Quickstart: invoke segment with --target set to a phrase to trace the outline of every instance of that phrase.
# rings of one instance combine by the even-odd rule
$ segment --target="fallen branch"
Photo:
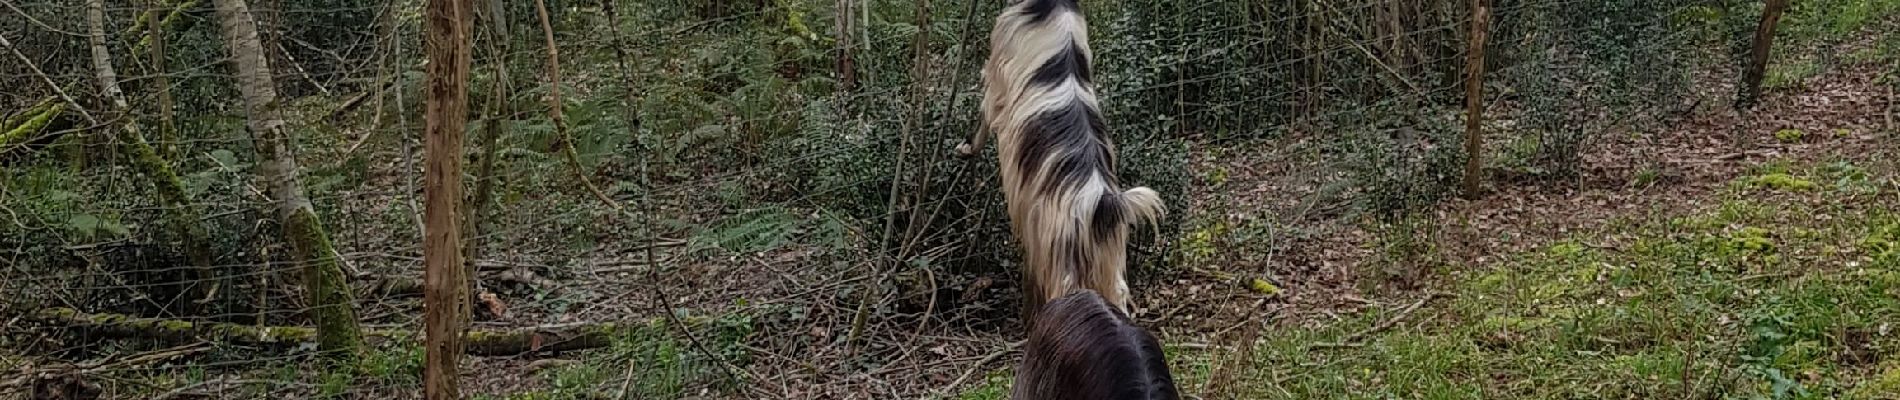
[[[41,369],[28,371],[13,379],[0,383],[0,388],[11,388],[23,386],[36,379],[66,375],[83,375],[135,365],[154,363],[212,349],[203,342],[138,354],[122,358],[114,357],[80,365],[59,365]]]
[[[959,387],[979,369],[1004,355],[1015,351],[1024,345],[1026,341],[1016,341],[986,356],[972,365],[961,374],[957,379],[953,381],[947,386],[939,390],[940,393],[949,393],[949,391]]]
[[[204,340],[248,344],[297,344],[316,341],[316,330],[308,327],[280,327],[133,317],[119,314],[88,314],[69,308],[49,308],[27,316],[29,320],[78,328],[100,336],[152,338],[167,340]],[[542,326],[503,330],[472,330],[463,334],[468,354],[486,356],[507,356],[534,353],[553,353],[589,349],[607,346],[613,338],[630,329],[632,325],[610,323],[582,323]],[[417,333],[405,330],[371,330],[364,332],[365,336],[412,342],[420,337]]]
[[[1347,336],[1338,342],[1322,343],[1316,343],[1308,346],[1308,351],[1323,348],[1357,347],[1361,345],[1360,341],[1371,335],[1385,331],[1396,325],[1427,303],[1439,297],[1452,297],[1449,293],[1431,292],[1424,298],[1410,305],[1391,318],[1384,321],[1374,326]]]
[[[215,385],[217,390],[209,391],[215,393],[223,393],[223,390],[232,386],[259,385],[267,385],[273,388],[282,389],[288,387],[313,387],[317,385],[307,383],[276,380],[250,379],[217,379],[213,380],[207,380],[179,387],[153,398],[155,400],[167,400],[177,398],[195,398],[199,396],[211,397],[202,390]]]

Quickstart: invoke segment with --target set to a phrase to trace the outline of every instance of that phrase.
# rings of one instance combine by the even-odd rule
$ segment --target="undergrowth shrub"
[[[1592,139],[1607,133],[1637,130],[1645,123],[1677,113],[1697,94],[1691,92],[1691,69],[1706,60],[1691,42],[1700,31],[1683,30],[1677,18],[1690,2],[1682,1],[1619,0],[1534,7],[1522,16],[1533,19],[1541,29],[1525,43],[1514,64],[1496,74],[1519,91],[1529,131],[1517,140],[1529,140],[1531,174],[1563,179],[1576,176],[1581,168],[1580,154]]]
[[[1344,194],[1358,210],[1382,218],[1395,218],[1429,205],[1459,189],[1465,157],[1462,146],[1463,131],[1455,110],[1417,111],[1411,117],[1389,105],[1367,107],[1365,113],[1344,113],[1320,128],[1337,134],[1337,139],[1329,142],[1326,149],[1330,158],[1339,160],[1338,164],[1346,173],[1350,193]]]

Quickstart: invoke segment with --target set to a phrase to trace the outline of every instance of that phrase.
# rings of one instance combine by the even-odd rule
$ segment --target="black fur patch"
[[[1156,338],[1138,326],[1094,291],[1078,290],[1069,295],[1050,301],[1034,319],[1012,391],[1012,398],[1054,400],[1177,400],[1181,398],[1166,363],[1166,354]]]
[[[1114,184],[1112,169],[1113,155],[1104,136],[1106,129],[1105,122],[1098,111],[1077,99],[1060,108],[1044,111],[1036,116],[1025,128],[1022,149],[1016,161],[1023,174],[1037,174],[1044,163],[1055,163],[1048,175],[1023,180],[1025,186],[1040,179],[1044,184],[1040,189],[1047,195],[1069,184],[1078,184],[1087,180],[1091,175],[1099,173]]]
[[[1072,41],[1069,46],[1037,68],[1029,81],[1032,86],[1052,87],[1060,84],[1073,75],[1082,84],[1092,84],[1092,70],[1090,61],[1079,44]]]
[[[1090,222],[1090,228],[1093,240],[1097,243],[1107,243],[1122,225],[1125,212],[1124,205],[1119,193],[1110,191],[1104,193],[1098,201]]]
[[[1030,23],[1039,23],[1047,19],[1060,11],[1067,11],[1080,13],[1080,8],[1076,0],[1025,0],[1029,2],[1024,9],[1024,14],[1030,16]]]

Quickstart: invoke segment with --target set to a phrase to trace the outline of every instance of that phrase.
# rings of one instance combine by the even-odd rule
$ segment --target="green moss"
[[[1804,136],[1804,132],[1798,129],[1784,129],[1774,133],[1774,137],[1779,141],[1783,143],[1793,143],[1801,141]]]
[[[1729,237],[1729,246],[1735,250],[1762,253],[1769,253],[1775,250],[1774,242],[1770,237],[1772,232],[1756,227],[1745,227]]]
[[[1785,191],[1808,191],[1815,190],[1818,186],[1812,181],[1796,177],[1786,173],[1773,173],[1750,178],[1744,182],[1748,187]]]
[[[10,131],[15,126],[23,123],[30,119],[38,117],[55,104],[57,99],[53,97],[49,97],[27,108],[23,111],[10,116],[0,123],[0,131]]]
[[[1189,232],[1182,241],[1178,251],[1181,259],[1181,264],[1192,265],[1209,260],[1217,253],[1220,238],[1225,237],[1230,229],[1224,221],[1216,221],[1204,224],[1200,227]]]
[[[1900,399],[1900,365],[1890,367],[1883,373],[1872,381],[1865,384],[1855,389],[1847,398],[1851,399],[1882,400]]]
[[[309,311],[317,327],[319,350],[337,360],[352,359],[361,351],[362,333],[356,317],[353,296],[336,258],[333,246],[312,209],[305,207],[293,211],[288,217],[284,229],[297,259],[306,260],[303,268],[306,290],[313,308]]]
[[[161,329],[175,331],[187,331],[194,328],[194,324],[188,321],[178,320],[164,320],[158,322],[157,327]]]
[[[1229,172],[1227,168],[1223,167],[1215,167],[1207,175],[1206,180],[1209,186],[1218,187],[1224,185],[1229,179]]]
[[[1270,296],[1280,294],[1283,289],[1264,279],[1255,278],[1251,280],[1249,287],[1255,292],[1261,294]]]
[[[0,132],[0,150],[6,150],[18,142],[30,139],[29,136],[40,131],[57,118],[67,109],[65,103],[54,103],[29,118],[25,118],[5,132]]]
[[[201,222],[201,213],[197,205],[190,200],[182,180],[171,167],[169,162],[158,154],[133,123],[128,123],[120,132],[123,149],[134,162],[134,166],[156,189],[159,202],[168,212],[170,228],[184,239],[183,247],[189,262],[195,269],[197,278],[191,288],[192,301],[180,302],[185,308],[196,303],[195,299],[203,299],[212,293],[211,288],[215,285],[216,277],[212,267],[213,259],[210,236]]]

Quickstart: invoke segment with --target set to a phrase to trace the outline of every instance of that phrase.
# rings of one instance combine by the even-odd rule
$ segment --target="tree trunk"
[[[211,242],[206,231],[200,222],[201,212],[188,199],[182,182],[169,165],[145,139],[135,118],[124,117],[120,132],[121,140],[136,169],[156,187],[160,204],[172,218],[171,227],[181,236],[188,260],[194,268],[195,276],[181,277],[180,282],[187,282],[182,292],[191,298],[171,302],[177,306],[173,311],[182,315],[196,314],[196,306],[210,300],[215,291],[216,277],[212,270]],[[91,54],[98,85],[117,113],[127,115],[131,113],[131,108],[117,82],[117,77],[106,41],[103,0],[89,0],[86,9],[89,31]]]
[[[1761,93],[1761,87],[1779,19],[1789,4],[1788,0],[1767,0],[1763,12],[1761,19],[1754,36],[1750,57],[1745,68],[1741,90],[1736,100],[1736,109],[1752,107],[1757,101]]]
[[[1472,0],[1472,19],[1467,58],[1466,91],[1466,123],[1464,148],[1466,155],[1463,187],[1465,196],[1471,200],[1479,197],[1481,186],[1482,156],[1483,83],[1484,64],[1490,14],[1488,0]]]
[[[460,398],[458,360],[464,349],[462,333],[467,328],[470,310],[468,269],[463,262],[461,231],[463,137],[468,113],[467,90],[471,60],[472,0],[428,0],[425,13],[426,92],[425,96],[425,189],[424,294],[426,333],[424,383],[426,399],[451,400]]]
[[[562,149],[568,163],[585,190],[601,201],[617,208],[618,204],[597,187],[589,178],[589,173],[579,159],[564,116],[564,101],[562,97],[562,78],[559,52],[551,25],[549,13],[544,0],[535,0],[539,21],[545,37],[546,49],[548,56],[548,69],[550,86],[549,107],[549,114],[558,136],[562,142]]]
[[[467,203],[463,221],[464,231],[464,257],[471,294],[483,293],[475,261],[481,258],[484,246],[482,222],[493,202],[493,193],[496,182],[494,175],[495,165],[498,155],[498,143],[505,121],[511,120],[514,112],[508,96],[513,93],[508,65],[510,59],[507,20],[503,18],[503,7],[497,2],[485,2],[484,37],[489,58],[487,62],[493,69],[493,79],[487,114],[480,133],[474,178],[475,189]]]
[[[279,113],[277,95],[272,74],[252,15],[245,0],[216,0],[215,5],[222,27],[223,37],[235,68],[239,91],[247,116],[246,127],[253,136],[259,156],[259,175],[265,180],[291,249],[290,257],[301,265],[311,308],[309,312],[317,327],[319,350],[339,359],[354,358],[360,351],[362,339],[352,296],[327,233],[301,187],[299,172],[289,133]]]
[[[201,4],[203,0],[188,0],[180,1],[173,5],[166,5],[163,0],[153,0],[154,7],[162,8],[162,10],[156,10],[145,18],[139,19],[124,35],[134,35],[141,29],[150,29],[155,28],[162,32],[169,32],[179,19],[187,13]],[[158,44],[150,41],[154,37],[147,37],[133,44],[132,53],[141,53],[145,51],[147,46]],[[157,24],[152,23],[153,18],[158,20]],[[162,14],[162,18],[158,17]]]
[[[836,72],[841,83],[840,87],[842,92],[850,92],[855,88],[857,80],[854,56],[853,32],[851,26],[853,18],[852,12],[854,0],[836,0],[835,35],[837,39]]]
[[[149,42],[149,55],[157,98],[155,107],[158,113],[160,142],[157,147],[157,153],[164,161],[175,162],[180,161],[180,148],[182,140],[178,135],[173,116],[171,90],[165,53],[167,30],[163,29],[163,23],[147,23],[148,30],[145,42]],[[151,8],[147,14],[147,20],[159,20],[166,9],[160,0],[151,0]]]

